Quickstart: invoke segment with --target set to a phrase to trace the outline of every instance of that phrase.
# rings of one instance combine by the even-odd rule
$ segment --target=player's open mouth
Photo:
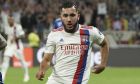
[[[66,25],[70,28],[72,27],[72,24],[70,23]]]
[[[73,24],[71,23],[66,24],[70,26]]]
[[[68,23],[67,25],[72,26],[72,23]]]

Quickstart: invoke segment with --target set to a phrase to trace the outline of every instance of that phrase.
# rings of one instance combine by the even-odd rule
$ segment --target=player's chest
[[[66,45],[69,44],[67,45],[72,44],[77,44],[90,43],[90,39],[89,35],[84,35],[76,34],[74,35],[61,35],[60,37],[56,38],[56,44],[59,45]]]
[[[13,29],[15,28],[8,28],[6,31],[7,34],[9,35],[13,35],[17,32],[14,31],[17,31]]]

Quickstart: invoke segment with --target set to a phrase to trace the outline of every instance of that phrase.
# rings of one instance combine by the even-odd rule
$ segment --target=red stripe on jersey
[[[81,55],[80,53],[80,60],[79,60],[77,68],[75,73],[74,76],[72,84],[77,84],[78,82],[79,77],[81,68],[82,68],[84,57],[85,52],[81,52],[80,50]],[[85,43],[82,41],[82,34],[84,34],[84,31],[82,30],[80,30],[80,33],[81,45]]]

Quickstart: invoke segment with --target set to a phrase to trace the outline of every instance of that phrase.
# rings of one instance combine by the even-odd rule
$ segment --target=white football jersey
[[[23,45],[20,39],[16,42],[11,42],[11,41],[14,37],[18,37],[25,34],[25,32],[23,30],[21,25],[20,24],[16,24],[15,22],[14,26],[10,27],[11,26],[6,26],[5,29],[5,33],[8,37],[7,38],[7,46],[15,45],[15,46],[19,47],[23,47]]]
[[[61,84],[87,84],[87,83],[89,79],[91,67],[91,52],[93,43],[101,44],[104,39],[104,36],[97,28],[90,26],[79,25],[79,29],[74,33],[69,33],[65,32],[63,28],[57,29],[53,31],[49,34],[47,42],[46,47],[45,53],[55,53],[56,57],[55,58],[55,63],[53,67],[53,72],[50,77],[51,78],[55,79],[57,81]]]

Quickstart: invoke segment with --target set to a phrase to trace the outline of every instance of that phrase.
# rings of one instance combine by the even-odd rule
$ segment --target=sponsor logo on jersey
[[[88,49],[88,45],[76,45],[72,44],[70,45],[61,45],[61,50],[64,51],[65,56],[66,55],[78,55],[83,54],[81,53]]]
[[[81,35],[81,41],[84,42],[88,42],[88,36],[86,35]]]

